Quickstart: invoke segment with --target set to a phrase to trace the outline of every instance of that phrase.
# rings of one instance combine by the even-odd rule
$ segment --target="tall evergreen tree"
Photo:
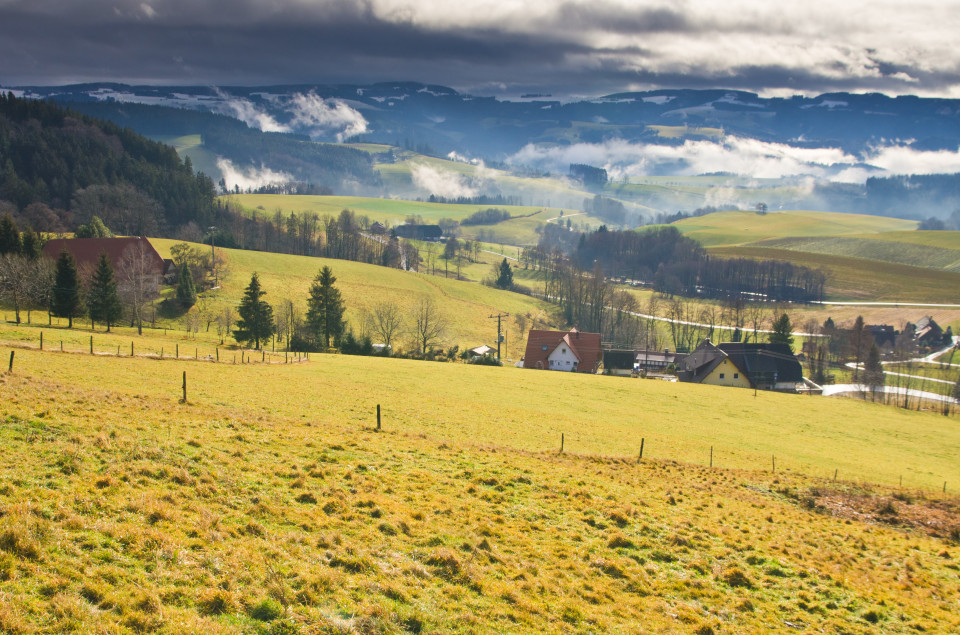
[[[40,238],[29,226],[22,234],[21,245],[21,254],[30,260],[36,261],[40,258],[42,251],[42,246]]]
[[[313,281],[309,291],[307,321],[313,335],[325,348],[330,348],[331,338],[337,345],[346,328],[346,323],[343,318],[345,310],[345,305],[340,292],[334,285],[336,279],[329,266],[324,266]]]
[[[255,271],[237,310],[239,317],[236,322],[237,327],[233,332],[236,340],[242,343],[253,344],[254,348],[259,350],[261,343],[265,343],[275,332],[276,328],[274,321],[272,307],[262,298],[266,293],[261,288],[258,275]]]
[[[50,311],[53,316],[69,318],[68,328],[72,328],[72,321],[74,317],[81,317],[84,313],[84,307],[80,289],[80,283],[75,260],[67,251],[63,251],[58,258],[56,265],[53,288],[51,294],[51,302]]]
[[[497,269],[497,277],[495,281],[496,286],[501,289],[513,289],[513,272],[511,266],[505,257]]]
[[[177,300],[183,307],[188,308],[193,306],[197,301],[197,294],[192,273],[188,264],[185,261],[181,266],[178,275],[178,281],[176,293]]]
[[[785,344],[792,349],[793,340],[792,333],[792,326],[788,315],[784,312],[773,322],[772,331],[769,335],[768,340],[771,343],[781,343]]]
[[[113,323],[120,319],[123,310],[118,291],[118,285],[114,275],[114,270],[106,253],[101,252],[87,298],[88,309],[92,328],[95,321],[105,322],[109,333]]]
[[[864,383],[871,387],[874,391],[878,388],[884,385],[884,374],[880,358],[880,354],[879,347],[874,343],[869,350],[864,366],[862,378]]]
[[[0,256],[7,254],[20,255],[22,245],[19,231],[11,215],[7,213],[0,220]]]

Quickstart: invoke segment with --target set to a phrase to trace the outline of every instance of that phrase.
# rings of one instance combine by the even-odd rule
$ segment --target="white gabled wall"
[[[566,342],[561,342],[552,353],[548,356],[548,369],[570,372],[577,370],[578,359],[570,349]]]

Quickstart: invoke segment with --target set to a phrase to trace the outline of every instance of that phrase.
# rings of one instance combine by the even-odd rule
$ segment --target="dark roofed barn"
[[[113,267],[117,269],[127,253],[133,253],[141,247],[154,272],[159,276],[165,275],[167,264],[147,238],[141,237],[117,237],[109,238],[51,239],[43,246],[43,256],[56,260],[62,252],[66,251],[71,254],[81,270],[87,269],[92,270],[96,265],[101,253],[106,253]]]

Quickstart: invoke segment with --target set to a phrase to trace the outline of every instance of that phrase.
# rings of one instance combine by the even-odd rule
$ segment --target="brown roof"
[[[126,251],[134,249],[142,242],[147,258],[156,263],[156,273],[160,274],[164,273],[164,260],[146,237],[118,237],[111,238],[50,239],[43,247],[43,255],[55,260],[65,250],[71,254],[77,263],[78,267],[89,267],[96,266],[100,253],[106,253],[114,268],[118,267]]]
[[[548,357],[562,343],[566,344],[579,361],[577,372],[594,373],[602,358],[600,333],[587,333],[581,332],[574,328],[568,332],[561,331],[533,330],[529,332],[526,350],[524,357],[524,368],[549,369]]]

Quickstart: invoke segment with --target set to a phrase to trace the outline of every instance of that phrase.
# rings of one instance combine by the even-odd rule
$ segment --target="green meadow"
[[[13,372],[0,374],[0,627],[3,633],[501,633],[635,632],[758,633],[798,628],[820,632],[948,632],[959,628],[956,544],[960,536],[960,504],[951,493],[959,480],[957,419],[850,400],[763,393],[656,381],[323,354],[299,364],[248,364],[63,353],[18,347]],[[188,401],[180,403],[183,372],[187,379]],[[8,325],[1,325],[0,340],[8,344]]]

